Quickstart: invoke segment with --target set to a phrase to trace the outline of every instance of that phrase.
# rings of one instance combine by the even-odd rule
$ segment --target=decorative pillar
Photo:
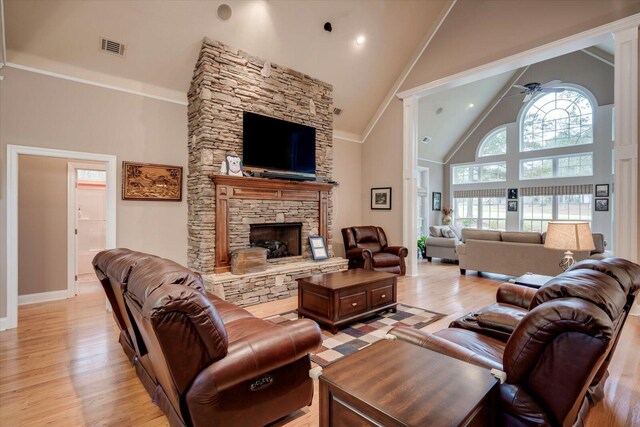
[[[614,227],[614,255],[639,263],[638,250],[638,241],[640,237],[638,227],[640,205],[638,195],[639,188],[638,177],[638,33],[638,26],[634,25],[630,28],[614,32],[615,46],[615,85],[614,92],[615,114],[615,146]],[[637,300],[630,312],[634,315],[640,315],[640,301]]]
[[[411,96],[403,99],[403,245],[408,248],[407,267],[406,274],[410,276],[415,276],[418,274],[417,263],[417,216],[416,209],[417,187],[417,137],[418,115],[418,102],[417,97]]]

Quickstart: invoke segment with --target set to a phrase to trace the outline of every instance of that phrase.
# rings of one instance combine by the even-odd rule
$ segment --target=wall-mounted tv
[[[249,112],[243,112],[243,165],[251,167],[262,168],[269,170],[293,172],[297,174],[315,175],[316,169],[316,128]]]

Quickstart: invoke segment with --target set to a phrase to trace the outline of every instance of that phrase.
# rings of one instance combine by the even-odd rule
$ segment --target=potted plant
[[[426,244],[427,236],[424,236],[424,235],[420,237],[417,242],[419,252],[422,254],[422,258],[425,259],[426,259]]]
[[[451,224],[452,219],[450,215],[453,213],[453,209],[444,207],[441,211],[443,215],[442,219],[442,223],[443,225],[447,225]]]

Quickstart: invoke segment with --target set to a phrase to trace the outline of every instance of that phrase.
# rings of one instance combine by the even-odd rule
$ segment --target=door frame
[[[68,263],[67,267],[68,297],[76,296],[78,292],[76,274],[77,276],[77,236],[75,231],[78,227],[77,220],[77,170],[96,170],[107,171],[106,164],[85,163],[77,162],[68,162],[67,167],[68,178],[67,187],[67,259]],[[105,192],[105,197],[108,197],[106,190],[108,187],[108,183]],[[105,236],[105,245],[106,243],[106,234]]]
[[[18,324],[18,194],[18,177],[19,155],[26,155],[59,158],[67,158],[71,160],[102,162],[106,164],[107,177],[106,224],[106,248],[116,248],[116,211],[117,179],[116,175],[117,169],[116,156],[112,155],[53,149],[36,147],[13,145],[7,145],[7,175],[6,180],[7,208],[6,225],[7,233],[6,270],[5,275],[7,287],[7,317],[1,326],[2,330],[16,328]]]
[[[616,255],[637,261],[639,252],[637,239],[638,233],[638,175],[638,28],[640,24],[640,13],[575,34],[547,44],[489,63],[429,82],[396,94],[403,102],[403,243],[409,250],[407,275],[417,276],[416,258],[417,248],[412,242],[417,230],[415,206],[417,162],[416,149],[418,142],[418,108],[420,98],[445,90],[454,88],[502,73],[560,56],[601,43],[613,35],[616,47],[615,68],[615,110],[628,112],[615,115],[616,149],[615,203],[614,240]],[[622,177],[622,167],[626,173]]]

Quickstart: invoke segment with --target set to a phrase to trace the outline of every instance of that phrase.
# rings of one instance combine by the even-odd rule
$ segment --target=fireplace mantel
[[[215,185],[215,206],[216,210],[215,221],[215,273],[224,273],[230,271],[229,242],[229,200],[234,199],[264,200],[301,201],[318,201],[319,224],[318,232],[328,243],[328,220],[329,194],[335,184],[305,181],[301,182],[277,179],[271,179],[251,177],[240,177],[214,174],[208,175]]]

